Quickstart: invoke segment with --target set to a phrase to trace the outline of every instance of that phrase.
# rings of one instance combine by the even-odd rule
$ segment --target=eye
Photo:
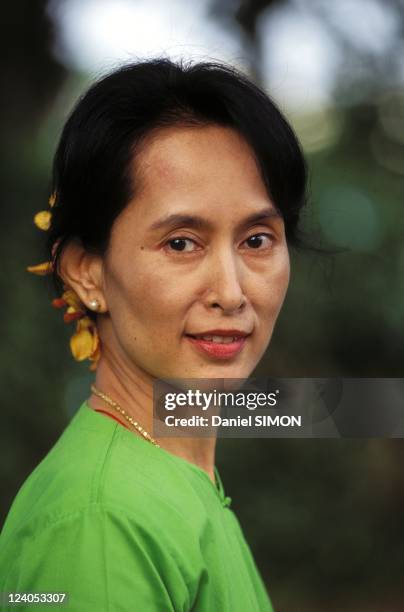
[[[271,248],[274,240],[273,236],[269,234],[265,233],[260,233],[251,236],[244,241],[249,244],[250,249],[259,250],[263,250],[266,248]],[[262,249],[262,244],[264,246]]]
[[[165,246],[171,245],[170,246],[169,250],[174,251],[179,253],[186,252],[193,252],[194,249],[186,248],[187,244],[185,243],[189,243],[192,245],[196,245],[195,241],[189,238],[183,237],[175,237],[166,242]]]

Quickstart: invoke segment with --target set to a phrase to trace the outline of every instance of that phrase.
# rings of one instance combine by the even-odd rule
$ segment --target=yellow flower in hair
[[[52,208],[55,204],[56,200],[56,191],[54,191],[49,198],[48,202],[50,207]]]
[[[40,229],[45,231],[49,229],[50,227],[52,216],[52,212],[44,210],[39,212],[35,214],[34,218],[34,222],[36,226]],[[51,261],[49,262],[45,262],[33,266],[29,266],[25,269],[32,273],[39,275],[45,275],[49,274],[53,272],[53,265]],[[56,192],[53,192],[49,199],[49,206],[53,207],[56,201]]]
[[[94,321],[86,315],[87,309],[74,290],[64,284],[63,287],[64,291],[61,297],[52,300],[52,306],[59,308],[67,307],[63,316],[64,322],[68,323],[72,321],[77,321],[76,327],[76,331],[70,339],[70,347],[74,358],[78,361],[89,359],[92,363],[89,369],[92,371],[96,370],[101,355],[100,342],[96,325]],[[52,212],[44,210],[37,213],[34,217],[34,223],[39,229],[47,231],[50,227],[52,218]],[[50,261],[27,267],[27,271],[41,276],[49,274],[53,272],[53,262]],[[53,192],[49,199],[49,205],[51,209],[56,203],[56,192]],[[53,246],[52,251],[53,258],[58,243],[60,239],[58,239]]]
[[[40,229],[45,231],[49,229],[50,227],[52,215],[53,214],[49,211],[44,210],[46,211],[41,211],[37,213],[34,217],[34,222],[36,226]]]
[[[76,360],[79,361],[86,359],[94,358],[96,353],[99,348],[99,339],[95,324],[89,317],[82,317],[77,323],[76,333],[70,338],[70,347],[73,355]]]
[[[37,227],[42,230],[47,231],[50,227],[52,216],[52,211],[44,210],[37,213],[34,217],[34,222]],[[56,203],[56,192],[53,192],[49,199],[49,205],[51,209]]]
[[[52,306],[58,307],[69,306],[64,314],[64,321],[67,323],[71,321],[79,319],[85,316],[86,312],[85,306],[81,301],[77,294],[71,289],[66,289],[62,295],[62,297],[52,301]]]
[[[44,262],[33,266],[29,266],[25,269],[32,273],[43,276],[52,273],[53,269],[53,265],[52,262]]]
[[[57,308],[67,307],[63,318],[66,323],[77,320],[76,331],[70,339],[70,346],[73,357],[78,361],[88,359],[93,362],[89,369],[95,371],[101,354],[100,347],[100,342],[96,325],[94,321],[86,315],[86,308],[74,290],[64,285],[65,290],[61,298],[57,298],[52,301],[52,305]]]

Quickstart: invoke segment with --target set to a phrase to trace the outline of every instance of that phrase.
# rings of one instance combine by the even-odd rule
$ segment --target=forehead
[[[233,129],[214,125],[189,127],[177,126],[156,130],[146,140],[135,162],[140,191],[149,195],[160,195],[162,191],[168,197],[176,194],[193,195],[198,194],[203,198],[213,198],[223,204],[227,195],[239,194],[240,198],[268,197],[253,151],[244,139]]]

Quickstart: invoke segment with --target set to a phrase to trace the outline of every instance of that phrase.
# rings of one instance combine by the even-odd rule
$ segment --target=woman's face
[[[136,180],[140,182],[137,194],[115,221],[108,251],[103,260],[103,289],[108,311],[100,329],[101,339],[110,353],[156,378],[245,378],[249,376],[266,350],[288,286],[290,267],[283,221],[268,196],[251,149],[233,129],[214,126],[200,127],[174,127],[158,130],[147,142],[136,161]],[[228,344],[218,344],[219,338],[204,341],[189,337],[201,334],[220,336],[223,329],[235,337],[239,331],[249,335]]]

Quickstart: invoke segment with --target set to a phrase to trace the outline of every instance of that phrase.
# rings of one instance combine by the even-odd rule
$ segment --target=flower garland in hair
[[[70,348],[73,356],[78,362],[88,358],[92,363],[89,368],[92,372],[96,370],[101,353],[100,348],[100,340],[95,322],[86,314],[86,308],[75,291],[64,283],[63,287],[64,291],[61,297],[52,300],[51,305],[56,308],[62,308],[67,307],[63,317],[65,324],[76,320],[76,330],[70,340]],[[45,210],[37,213],[34,217],[34,223],[40,229],[46,231],[50,228],[52,216],[52,211]],[[49,274],[53,272],[53,262],[49,261],[25,268],[30,272],[42,276]],[[54,206],[56,201],[56,193],[54,192],[49,199],[49,205],[51,209]]]

